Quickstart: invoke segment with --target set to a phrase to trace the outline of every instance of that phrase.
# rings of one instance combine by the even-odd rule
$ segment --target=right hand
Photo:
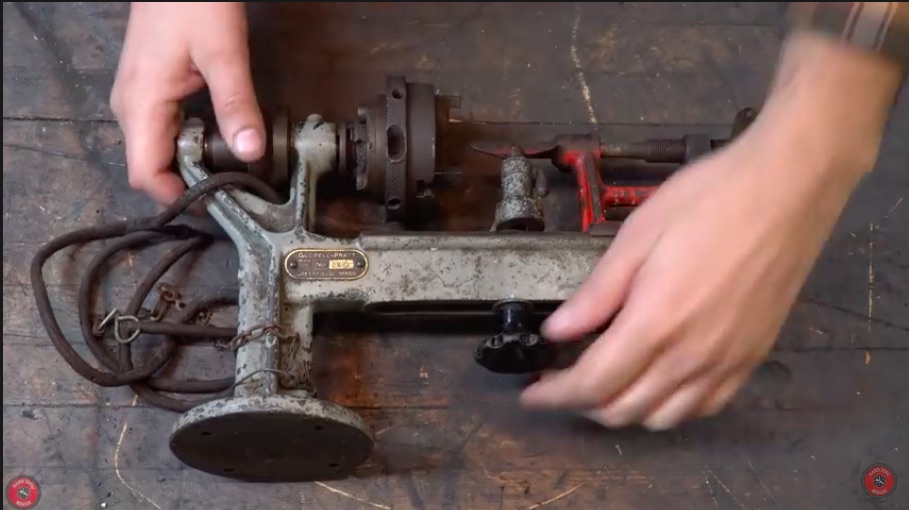
[[[236,157],[247,162],[258,160],[265,152],[265,130],[262,115],[255,96],[250,70],[245,7],[244,3],[147,3],[133,2],[131,8],[125,40],[110,100],[110,106],[125,136],[127,164],[130,186],[146,193],[163,205],[169,205],[185,191],[185,183],[170,168],[180,127],[179,101],[208,86],[221,134]]]

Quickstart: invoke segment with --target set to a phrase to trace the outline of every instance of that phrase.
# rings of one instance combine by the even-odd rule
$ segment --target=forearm
[[[909,66],[909,2],[794,2],[791,7],[789,20],[792,27],[809,29],[869,52],[881,54],[900,62],[905,66]]]
[[[790,131],[803,145],[806,156],[818,156],[836,160],[839,171],[852,171],[863,174],[873,167],[884,128],[900,85],[903,69],[898,63],[847,45],[828,37],[811,32],[796,29],[788,37],[783,48],[779,66],[764,111],[768,124],[791,127]]]
[[[909,34],[909,10],[906,3],[895,4],[899,9],[882,9],[879,5],[819,3],[795,5],[791,30],[783,46],[777,71],[756,129],[769,133],[769,138],[785,146],[796,147],[804,160],[805,173],[813,169],[823,178],[841,177],[850,187],[874,166],[885,126],[906,69],[904,60],[897,51],[886,53],[873,44],[865,44],[861,36],[864,32],[853,27],[858,21],[867,32],[870,18],[878,21],[877,28],[886,27],[876,42],[893,45]],[[892,16],[875,16],[876,10]]]

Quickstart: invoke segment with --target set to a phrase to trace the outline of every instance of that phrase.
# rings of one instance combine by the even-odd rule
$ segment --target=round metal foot
[[[190,467],[215,475],[256,482],[299,482],[344,476],[366,460],[373,449],[373,439],[366,424],[359,415],[346,408],[323,400],[282,396],[264,397],[234,397],[204,403],[185,413],[174,426],[170,439],[170,448],[175,456]]]

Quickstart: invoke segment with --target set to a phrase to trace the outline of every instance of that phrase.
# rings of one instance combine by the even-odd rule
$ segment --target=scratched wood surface
[[[502,509],[611,508],[664,509],[898,508],[909,500],[904,481],[891,499],[873,506],[860,487],[862,468],[881,461],[908,477],[909,358],[909,96],[896,108],[877,168],[857,192],[803,293],[769,362],[722,416],[658,435],[636,430],[606,431],[570,416],[526,412],[516,404],[522,382],[482,372],[470,357],[477,336],[345,333],[318,340],[318,383],[331,399],[359,410],[377,433],[377,451],[352,479],[322,484],[264,485],[237,483],[184,468],[165,447],[174,414],[145,406],[124,389],[101,389],[79,378],[54,351],[38,319],[28,278],[29,259],[41,243],[74,228],[154,212],[153,204],[127,187],[122,142],[106,103],[127,17],[126,4],[5,2],[3,6],[3,483],[21,472],[35,477],[44,489],[40,508],[201,509]],[[690,4],[378,4],[258,5],[251,14],[256,85],[265,105],[286,104],[298,115],[315,109],[332,119],[350,118],[357,105],[380,92],[387,73],[402,73],[463,97],[463,118],[520,127],[542,122],[557,130],[582,130],[593,121],[618,138],[722,128],[741,107],[760,103],[779,47],[782,6],[770,3]],[[53,259],[45,274],[65,332],[76,335],[75,286],[92,248]],[[198,296],[230,281],[236,274],[235,255],[228,246],[195,262],[185,293]],[[150,255],[125,256],[106,285],[103,298],[108,308],[126,302]],[[180,364],[196,376],[229,369],[213,350],[191,348]],[[767,198],[785,192],[785,183],[768,183]],[[337,208],[325,219],[353,217],[355,211]],[[483,218],[454,221],[454,225],[483,225]]]

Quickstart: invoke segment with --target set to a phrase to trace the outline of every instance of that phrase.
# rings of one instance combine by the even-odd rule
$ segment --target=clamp
[[[581,218],[581,232],[615,234],[621,220],[634,208],[640,205],[659,188],[659,183],[642,184],[637,182],[616,183],[608,180],[603,168],[609,160],[630,160],[653,164],[672,164],[685,165],[726,145],[749,127],[759,112],[752,108],[741,109],[733,121],[730,137],[726,139],[713,139],[701,134],[688,134],[676,139],[653,139],[625,144],[603,144],[597,132],[591,134],[559,136],[546,141],[515,145],[482,142],[471,144],[474,150],[503,159],[503,190],[507,194],[511,187],[505,179],[506,173],[513,174],[516,166],[528,167],[527,159],[545,159],[560,170],[574,174],[577,184]],[[531,208],[523,213],[515,213],[508,221],[525,224],[535,230],[543,230],[538,211]]]

